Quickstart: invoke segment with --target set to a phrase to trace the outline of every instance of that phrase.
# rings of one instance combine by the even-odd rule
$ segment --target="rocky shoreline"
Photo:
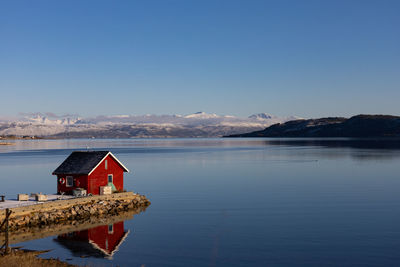
[[[78,221],[87,219],[93,217],[99,217],[104,216],[117,215],[122,212],[136,209],[145,208],[151,204],[149,200],[143,195],[136,194],[129,198],[105,199],[95,199],[89,202],[78,204],[65,208],[55,208],[44,211],[35,211],[30,213],[14,216],[9,219],[9,231],[15,231],[24,227],[40,227],[48,225],[59,224],[69,221]]]
[[[0,145],[5,145],[3,146],[10,145],[14,145],[14,143],[2,142],[0,142]]]

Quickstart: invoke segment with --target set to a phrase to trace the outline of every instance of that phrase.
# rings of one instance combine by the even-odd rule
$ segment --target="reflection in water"
[[[22,228],[16,231],[10,232],[9,244],[17,244],[37,239],[41,239],[52,236],[59,236],[54,240],[72,251],[73,254],[79,257],[82,256],[99,257],[111,259],[113,255],[129,234],[129,230],[124,230],[124,221],[132,219],[135,214],[138,214],[146,209],[146,206],[120,213],[118,215],[103,217],[92,217],[86,220],[74,221],[68,221],[55,225],[47,225],[28,228]],[[4,243],[4,235],[0,235],[0,244]]]
[[[91,148],[109,148],[135,170],[126,181],[126,187],[147,194],[152,200],[151,212],[124,224],[124,228],[132,230],[119,245],[119,252],[113,249],[109,238],[106,245],[105,239],[88,243],[89,232],[85,241],[90,250],[80,254],[91,258],[73,257],[69,246],[80,234],[71,233],[68,241],[66,234],[73,232],[80,232],[101,226],[114,224],[126,220],[121,218],[53,227],[48,227],[11,235],[12,243],[30,249],[54,249],[43,257],[71,258],[71,263],[87,266],[205,266],[213,265],[222,266],[323,266],[327,265],[350,266],[399,266],[400,231],[399,192],[400,184],[399,173],[400,155],[399,142],[384,140],[379,141],[342,139],[262,139],[170,140],[164,144],[161,140],[104,140],[92,141]],[[20,185],[34,192],[53,192],[54,186],[50,172],[69,154],[71,149],[84,148],[84,140],[57,141],[60,146],[41,150],[40,144],[35,148],[20,147],[20,152],[0,153],[1,186],[0,190],[14,197],[23,190]],[[220,213],[229,214],[229,220],[221,220]],[[113,261],[104,260],[113,252]],[[107,252],[99,251],[93,244]],[[133,224],[136,232],[133,237]]]
[[[286,139],[266,140],[263,142],[267,145],[292,146],[318,146],[322,147],[345,148],[372,149],[381,149],[400,150],[400,139],[389,138],[387,139],[358,139],[336,138],[326,138],[316,139],[304,138],[302,139]]]
[[[270,146],[294,148],[291,155],[297,155],[303,158],[305,158],[304,149],[307,149],[307,155],[320,158],[321,159],[336,159],[348,156],[358,161],[383,160],[393,160],[400,157],[400,139],[360,139],[338,138],[321,138],[319,139],[304,138],[300,139],[288,139],[264,140],[264,144],[266,147]]]
[[[124,228],[124,222],[122,221],[116,223],[107,225],[103,225],[81,231],[77,231],[60,235],[54,240],[66,248],[70,250],[75,257],[92,257],[112,259],[112,257],[129,234],[129,229],[127,232]]]

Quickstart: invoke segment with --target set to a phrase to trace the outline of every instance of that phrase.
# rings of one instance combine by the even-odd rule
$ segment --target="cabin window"
[[[109,224],[111,225],[108,225],[108,233],[111,234],[113,233],[113,224]]]
[[[105,160],[105,170],[109,169],[108,168],[108,162],[109,161]]]
[[[113,183],[113,176],[114,175],[110,174],[108,176],[108,183]]]
[[[66,187],[73,187],[73,176],[66,176]]]

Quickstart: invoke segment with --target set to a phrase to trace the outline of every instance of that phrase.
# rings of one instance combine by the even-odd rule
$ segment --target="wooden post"
[[[9,250],[9,217],[12,212],[12,211],[8,210],[10,209],[8,208],[4,211],[6,211],[6,215],[4,220],[1,224],[0,227],[0,231],[2,227],[5,226],[5,243],[0,247],[0,251],[4,246],[4,253],[2,254],[8,254]]]
[[[5,254],[8,254],[9,250],[9,237],[8,239],[9,235],[9,216],[11,213],[9,209],[7,207],[6,212],[6,217],[5,234]]]

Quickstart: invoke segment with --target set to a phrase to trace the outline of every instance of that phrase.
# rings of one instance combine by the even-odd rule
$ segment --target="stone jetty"
[[[109,195],[100,195],[83,197],[64,200],[59,200],[28,206],[11,208],[12,213],[9,219],[9,231],[15,231],[25,227],[41,227],[56,224],[61,224],[67,221],[75,221],[84,220],[92,217],[113,216],[131,210],[135,210],[149,206],[150,202],[144,195],[136,194],[132,192],[124,192],[122,193],[116,193]],[[0,222],[5,218],[5,210],[0,210]]]

